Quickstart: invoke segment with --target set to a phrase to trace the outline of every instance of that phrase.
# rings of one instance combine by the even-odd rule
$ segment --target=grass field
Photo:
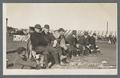
[[[84,69],[82,68],[86,69],[90,69],[103,68],[116,68],[116,62],[117,58],[116,60],[117,55],[116,52],[117,54],[116,49],[116,45],[112,44],[111,45],[106,42],[100,41],[98,42],[97,43],[97,44],[101,50],[101,54],[96,55],[92,55],[84,56],[73,57],[70,63],[66,66],[62,66],[59,68],[72,69],[79,68]],[[9,37],[7,40],[7,51],[9,51],[17,49],[17,47],[24,46],[22,47],[26,47],[26,42],[16,42],[14,41],[13,43],[12,38]],[[6,57],[10,57],[10,60],[14,59],[15,54],[10,54]],[[102,61],[106,61],[107,62],[104,66],[104,67],[100,67]],[[54,66],[51,68],[55,68]],[[108,67],[105,67],[106,65]]]

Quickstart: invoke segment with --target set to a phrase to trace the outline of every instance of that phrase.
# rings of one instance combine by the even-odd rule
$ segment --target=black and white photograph
[[[95,75],[93,74],[100,75],[113,75],[117,74],[118,53],[117,48],[117,43],[118,45],[117,38],[117,3],[3,3],[3,73],[6,75]]]

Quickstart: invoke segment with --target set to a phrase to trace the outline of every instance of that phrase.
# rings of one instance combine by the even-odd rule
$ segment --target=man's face
[[[49,29],[45,28],[44,31],[46,33],[50,32],[49,31]]]
[[[95,35],[92,36],[96,39],[97,39],[97,36]]]
[[[85,38],[89,37],[87,36],[89,35],[84,35]]]
[[[60,31],[60,35],[64,35],[65,32],[64,31]]]
[[[29,33],[33,33],[35,31],[30,29],[29,32]]]
[[[40,29],[36,28],[35,27],[35,31],[39,33],[40,31]]]

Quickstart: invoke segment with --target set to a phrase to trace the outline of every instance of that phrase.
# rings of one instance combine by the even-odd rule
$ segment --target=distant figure
[[[112,35],[109,35],[108,38],[108,44],[115,44],[116,42],[116,37]]]
[[[112,44],[112,35],[109,35],[108,38],[108,44]]]
[[[96,47],[96,33],[92,33],[94,34],[90,37],[90,42],[89,40],[90,44],[93,48],[94,50]]]
[[[77,55],[76,46],[77,40],[77,36],[76,35],[77,31],[75,30],[74,29],[70,35],[67,35],[69,36],[65,39],[67,40],[67,44],[69,44],[69,56],[71,59],[72,55],[75,56]]]
[[[89,48],[91,53],[96,53],[94,54],[99,53],[100,53],[100,49],[99,48],[96,44],[96,33],[92,33],[94,34],[90,37],[90,42],[89,40],[90,44],[90,48]]]
[[[90,53],[89,48],[90,41],[89,43],[90,39],[90,34],[89,36],[88,32],[84,32],[84,34],[85,35],[81,36],[81,43],[80,43],[83,47],[83,51],[84,49],[83,54],[84,55],[86,55]]]
[[[116,44],[116,40],[117,40],[115,35],[114,37],[113,35],[113,43]]]

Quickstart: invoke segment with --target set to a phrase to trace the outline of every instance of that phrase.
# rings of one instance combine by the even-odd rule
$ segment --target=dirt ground
[[[99,47],[101,51],[101,54],[94,55],[94,54],[86,56],[82,56],[72,57],[71,62],[65,66],[55,67],[54,66],[51,68],[56,69],[56,68],[63,69],[105,69],[109,68],[112,69],[116,68],[116,56],[117,58],[116,54],[117,56],[116,52],[117,54],[116,49],[116,45],[114,44],[109,44],[106,42],[101,41],[97,42],[97,44]],[[16,49],[18,47],[22,46],[26,47],[26,43],[24,42],[14,42],[10,40],[13,38],[9,38],[7,41],[7,51],[10,51]],[[6,57],[10,57],[12,58],[8,60],[16,59],[14,58],[15,54],[10,54]]]
[[[97,55],[92,54],[87,56],[81,56],[73,57],[71,61],[68,65],[64,66],[61,66],[60,69],[112,69],[116,68],[116,46],[114,45],[110,45],[105,42],[99,42],[96,44],[100,47],[101,51],[101,54],[97,54]],[[53,68],[55,68],[54,65]]]

